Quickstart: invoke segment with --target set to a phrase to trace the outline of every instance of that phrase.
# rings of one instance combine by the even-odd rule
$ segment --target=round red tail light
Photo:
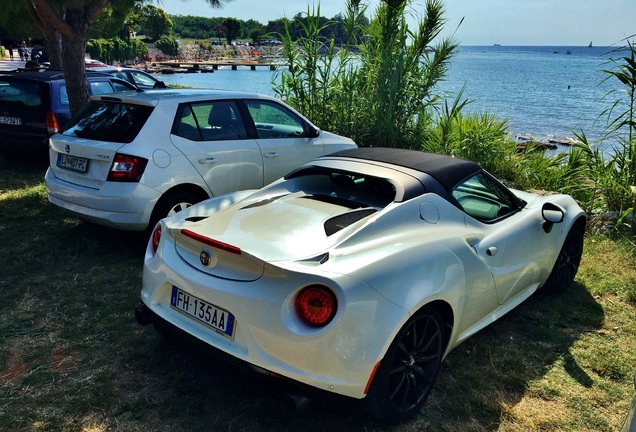
[[[151,240],[151,244],[153,253],[153,256],[157,252],[161,236],[161,226],[157,226],[154,230],[152,234]]]
[[[337,303],[336,298],[332,291],[324,287],[315,285],[304,288],[297,296],[295,305],[298,316],[305,324],[316,327],[328,324],[333,318],[337,309]]]

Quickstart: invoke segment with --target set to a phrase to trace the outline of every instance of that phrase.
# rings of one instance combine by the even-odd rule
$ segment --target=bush
[[[165,54],[170,56],[174,56],[178,55],[178,50],[179,46],[176,40],[167,37],[163,37],[158,39],[155,44],[156,48],[160,50]]]
[[[343,46],[336,50],[335,36],[323,36],[325,28],[333,23],[320,20],[320,8],[314,14],[308,9],[305,20],[301,21],[299,33],[292,34],[289,21],[285,21],[285,32],[281,38],[289,70],[281,73],[280,85],[274,87],[276,94],[309,117],[321,127],[353,138],[359,145],[415,148],[419,147],[418,120],[425,121],[439,98],[433,94],[434,87],[444,75],[453,52],[457,45],[450,39],[443,39],[431,53],[429,47],[443,29],[443,8],[440,0],[427,0],[424,17],[420,20],[416,31],[408,29],[404,10],[414,1],[410,0],[393,1],[383,0],[376,11],[376,17],[368,28],[361,25],[366,8],[358,1],[348,0],[343,24],[348,40],[361,40],[360,46]],[[364,30],[367,35],[359,37]]]
[[[126,40],[119,38],[111,39],[89,39],[87,42],[87,51],[93,59],[97,59],[108,64],[114,64],[118,62],[125,63],[134,60],[136,57],[141,58],[148,53],[147,45],[139,39],[134,39]]]

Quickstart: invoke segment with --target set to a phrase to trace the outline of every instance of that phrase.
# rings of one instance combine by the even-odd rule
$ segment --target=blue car
[[[43,68],[42,69],[9,71],[0,74],[0,152],[4,154],[26,154],[48,156],[48,138],[59,130],[70,118],[69,100],[63,71]],[[91,94],[102,94],[125,91],[139,91],[137,87],[128,82],[103,73],[86,72]]]

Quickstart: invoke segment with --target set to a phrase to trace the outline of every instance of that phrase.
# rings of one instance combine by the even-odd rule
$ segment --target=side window
[[[201,137],[196,119],[190,105],[181,105],[178,109],[176,118],[173,127],[172,133],[183,138],[195,141],[200,141]]]
[[[203,141],[233,140],[245,139],[247,135],[243,122],[238,109],[234,101],[213,101],[204,103],[192,104],[191,107],[195,119],[198,124]]]
[[[94,81],[89,83],[90,87],[90,90],[91,94],[95,95],[99,95],[108,93],[112,93],[114,90],[109,81]]]
[[[253,100],[245,102],[255,124],[259,138],[274,138],[297,137],[305,136],[305,132],[302,120],[293,113],[284,107],[268,101],[262,101]]]
[[[154,80],[150,77],[138,72],[132,71],[130,73],[132,76],[136,84],[141,85],[154,86],[154,85],[157,81]]]
[[[60,87],[59,91],[60,105],[68,106],[69,104],[68,94],[65,83],[64,85],[63,83]]]
[[[133,91],[133,89],[121,83],[113,81],[111,81],[111,84],[114,89],[115,92],[129,91]]]
[[[501,185],[484,173],[480,173],[459,184],[451,193],[451,195],[463,211],[469,215],[481,221],[488,222],[496,220],[514,212],[518,209],[518,205]]]
[[[111,75],[117,78],[127,81],[129,80],[128,77],[125,72],[121,71],[115,71],[117,72],[112,72]]]

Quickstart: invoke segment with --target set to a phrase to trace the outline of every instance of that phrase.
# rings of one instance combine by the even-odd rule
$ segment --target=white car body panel
[[[53,135],[50,140],[50,167],[44,177],[50,201],[79,218],[110,227],[129,230],[143,230],[147,228],[156,205],[164,195],[174,190],[190,190],[202,197],[218,196],[234,191],[261,187],[292,169],[329,151],[336,151],[357,146],[350,139],[322,131],[316,138],[287,138],[264,140],[262,149],[255,137],[237,140],[217,141],[194,141],[171,134],[179,104],[223,100],[261,100],[283,106],[310,127],[315,128],[309,121],[281,102],[267,96],[211,90],[183,90],[165,89],[119,95],[103,95],[92,100],[119,100],[125,103],[154,107],[154,110],[132,142],[126,143],[89,139],[61,134]],[[106,181],[116,154],[123,154],[149,160],[135,188],[128,182]],[[88,159],[88,171],[84,173],[58,167],[57,162],[59,154]]]
[[[201,177],[212,196],[218,196],[235,191],[263,187],[263,165],[261,151],[255,140],[241,140],[240,148],[234,140],[221,141],[193,141],[174,135],[170,135],[172,142],[186,157]]]
[[[155,254],[150,243],[146,252],[141,295],[144,305],[159,317],[210,345],[247,363],[317,388],[359,399],[364,398],[374,371],[407,319],[426,305],[438,305],[447,312],[449,332],[444,356],[463,341],[514,308],[545,283],[569,231],[584,218],[584,213],[572,198],[563,194],[545,197],[513,191],[526,204],[509,215],[488,224],[473,218],[443,197],[431,192],[388,205],[328,236],[323,226],[336,215],[353,213],[331,202],[305,198],[301,181],[290,178],[276,182],[258,192],[248,191],[204,201],[160,222],[162,237]],[[234,314],[237,325],[233,341],[170,306],[171,290],[174,286]],[[294,308],[295,295],[304,287],[315,283],[329,287],[337,297],[338,311],[331,322],[317,329],[302,323]],[[183,236],[182,229],[241,249],[240,255],[212,248],[216,265],[205,267],[197,254],[206,246]],[[540,211],[545,202],[556,203],[564,209],[566,219],[548,229]],[[344,162],[334,155],[330,165],[339,170],[361,164],[355,160]],[[335,185],[332,197],[340,193]]]

